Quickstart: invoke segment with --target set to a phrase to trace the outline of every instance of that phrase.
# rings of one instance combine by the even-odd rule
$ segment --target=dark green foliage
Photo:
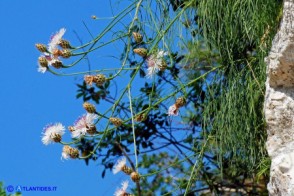
[[[266,66],[264,62],[264,58],[269,50],[280,18],[279,14],[281,7],[281,2],[274,0],[231,0],[227,1],[221,0],[209,0],[205,1],[200,1],[197,8],[198,12],[198,20],[201,33],[211,48],[216,48],[220,55],[220,63],[224,65],[224,69],[218,72],[208,86],[209,95],[206,96],[207,101],[204,107],[204,113],[203,121],[206,132],[211,133],[214,137],[214,143],[211,147],[218,156],[220,168],[226,168],[226,164],[230,168],[233,176],[244,175],[254,176],[257,172],[259,163],[267,156],[265,148],[266,134],[263,112],[264,86],[266,77],[265,72]]]
[[[94,100],[98,105],[101,99],[105,99],[108,94],[109,94],[109,89],[108,91],[109,85],[109,81],[106,81],[104,85],[102,86],[100,86],[96,85],[97,88],[93,87],[88,87],[86,83],[84,81],[82,85],[78,84],[77,85],[79,89],[77,90],[78,94],[77,93],[76,98],[78,98],[82,97],[84,102],[85,101]]]
[[[246,59],[248,59],[248,55],[254,51],[259,51],[263,49],[262,42],[265,41],[268,45],[271,41],[271,37],[276,31],[279,11],[281,7],[281,1],[273,0],[218,0],[220,1],[212,0],[205,1],[200,1],[197,8],[198,12],[198,21],[201,32],[211,47],[216,48],[219,52],[226,67],[235,65],[235,67],[241,68],[245,66],[241,64]],[[262,39],[266,32],[266,31],[270,31],[270,35],[263,39]],[[265,50],[269,49],[270,45],[266,46]]]

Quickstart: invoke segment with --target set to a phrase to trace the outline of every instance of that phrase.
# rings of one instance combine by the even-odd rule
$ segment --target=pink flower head
[[[51,36],[50,42],[49,42],[48,46],[48,50],[50,53],[54,53],[54,50],[57,49],[58,45],[62,39],[63,35],[65,34],[66,30],[65,28],[61,28],[58,32]]]
[[[63,36],[66,30],[65,28],[61,28],[59,31],[52,36],[51,37],[50,41],[48,45],[48,49],[49,53],[44,53],[45,56],[48,61],[49,65],[57,61],[59,61],[59,56],[61,55],[61,51],[58,49],[58,45],[62,39]]]
[[[64,133],[65,128],[61,123],[58,123],[54,124],[50,124],[44,127],[43,131],[43,135],[42,140],[43,144],[47,145],[51,143],[55,142],[54,139],[54,138],[58,136],[62,136],[65,132]]]
[[[160,50],[160,51],[156,53],[158,54],[153,54],[149,55],[146,59],[147,65],[148,66],[147,73],[146,77],[148,78],[152,78],[154,74],[155,75],[157,73],[161,66],[164,62],[163,61],[163,57],[167,55],[167,52],[165,52],[162,50]]]
[[[74,124],[73,129],[74,127],[74,131],[72,133],[72,137],[75,138],[79,137],[86,134],[88,129],[89,129],[95,126],[93,121],[99,117],[95,114],[91,113],[88,113],[78,118]]]
[[[179,109],[180,108],[176,107],[175,103],[174,105],[170,106],[168,110],[168,115],[171,116],[178,116],[178,113]]]
[[[128,187],[129,182],[128,181],[124,181],[124,183],[123,181],[121,185],[123,186],[120,188],[118,188],[114,194],[114,196],[124,196],[126,193],[126,191]]]

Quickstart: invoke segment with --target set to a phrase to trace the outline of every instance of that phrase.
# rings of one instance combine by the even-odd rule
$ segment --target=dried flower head
[[[136,43],[141,43],[143,39],[143,37],[140,33],[136,32],[133,32],[132,34],[134,39]]]
[[[115,174],[119,172],[120,171],[122,171],[128,175],[130,175],[131,174],[133,170],[127,166],[126,165],[126,159],[127,158],[123,157],[122,158],[118,160],[116,164],[114,165],[113,170],[113,174]]]
[[[88,102],[84,102],[83,105],[84,109],[89,113],[95,113],[96,111],[96,109],[94,105]]]
[[[97,84],[95,85],[102,86],[106,81],[106,79],[105,75],[101,74],[96,74],[98,75],[94,76],[94,80],[93,81]]]
[[[168,110],[168,115],[171,116],[178,116],[178,109],[179,109],[175,104],[171,106],[170,106]]]
[[[46,45],[37,43],[36,45],[35,43],[36,48],[41,52],[43,53],[48,52]]]
[[[137,48],[132,51],[142,57],[146,57],[148,52],[147,49],[143,48]]]
[[[114,196],[135,196],[132,194],[130,194],[126,192],[126,191],[128,187],[129,182],[127,181],[123,181],[125,182],[122,182],[121,186],[123,187],[119,188],[118,188],[114,194]]]
[[[79,153],[78,149],[70,147],[71,146],[65,145],[63,148],[62,154],[62,158],[64,159],[68,159],[70,158],[74,159],[79,157]]]
[[[120,127],[122,125],[123,121],[119,118],[114,117],[110,117],[109,120],[109,121],[117,127]]]
[[[130,175],[130,176],[132,180],[132,181],[137,182],[141,181],[140,180],[140,176],[139,173],[136,172],[132,172]]]
[[[186,99],[183,97],[181,97],[177,99],[175,104],[177,108],[183,107],[186,103]]]
[[[60,142],[63,134],[64,134],[65,128],[61,123],[57,123],[55,124],[50,124],[45,127],[44,127],[43,131],[43,135],[42,140],[43,144],[47,145],[54,142]]]
[[[89,129],[93,129],[91,128],[95,127],[94,122],[94,120],[98,118],[99,117],[95,114],[92,114],[88,113],[78,118],[74,124],[74,131],[72,133],[72,137],[74,138],[78,138],[85,135]]]

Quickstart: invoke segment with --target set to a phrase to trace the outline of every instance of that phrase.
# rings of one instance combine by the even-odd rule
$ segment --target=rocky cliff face
[[[268,139],[266,144],[269,155],[272,159],[270,179],[268,186],[269,194],[272,195],[285,195],[294,196],[294,0],[285,0],[283,7],[283,16],[279,30],[274,38],[272,47],[268,57],[265,60],[267,64],[267,77],[266,86],[265,109],[265,115],[267,126]]]

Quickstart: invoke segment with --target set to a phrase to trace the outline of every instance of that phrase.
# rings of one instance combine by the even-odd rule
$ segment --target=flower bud
[[[121,168],[121,171],[128,175],[129,175],[133,172],[132,168],[129,167],[125,165]]]
[[[109,117],[109,121],[117,127],[121,126],[123,122],[120,118],[111,117],[110,119]]]
[[[43,52],[48,52],[46,45],[42,44],[38,44],[40,43],[36,44],[35,45],[36,47],[40,52],[45,53]]]
[[[142,57],[146,57],[148,52],[147,49],[143,48],[137,48],[132,51]]]
[[[83,104],[84,109],[89,113],[95,113],[96,111],[95,106],[93,104],[86,102]]]
[[[136,172],[132,172],[130,175],[130,176],[132,180],[132,181],[137,182],[141,181],[140,180],[140,176],[139,173]]]
[[[72,55],[71,51],[67,49],[63,49],[61,52],[61,53],[60,57],[61,56],[64,58],[69,58],[71,55],[72,57]]]
[[[134,39],[136,43],[141,43],[143,39],[143,37],[140,33],[136,32],[133,32],[132,34]]]
[[[61,61],[59,60],[55,60],[50,64],[57,69],[61,68],[63,65]]]
[[[75,131],[74,127],[72,126],[68,126],[68,130],[71,132]]]
[[[43,56],[42,56],[38,58],[38,61],[41,67],[46,67],[47,68],[48,67],[48,63],[47,59]]]
[[[69,41],[63,39],[59,42],[59,46],[64,49],[71,49],[74,47],[71,46]]]
[[[97,83],[96,84],[96,85],[101,86],[105,83],[106,79],[105,75],[101,74],[96,74],[98,75],[94,76],[93,82]]]
[[[177,99],[175,104],[177,108],[183,107],[186,103],[186,99],[183,97],[181,97]]]

